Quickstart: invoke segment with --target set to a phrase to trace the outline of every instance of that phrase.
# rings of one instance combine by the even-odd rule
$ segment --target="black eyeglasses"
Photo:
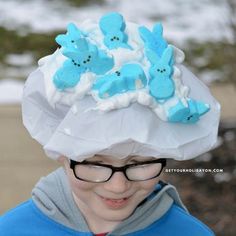
[[[126,166],[116,167],[111,165],[91,162],[87,161],[77,162],[73,160],[70,160],[70,167],[73,171],[76,178],[83,181],[89,182],[100,183],[109,181],[115,172],[122,172],[129,181],[143,181],[152,179],[158,177],[161,173],[163,169],[166,165],[166,159],[156,159],[158,160],[153,160],[132,164],[124,165]]]

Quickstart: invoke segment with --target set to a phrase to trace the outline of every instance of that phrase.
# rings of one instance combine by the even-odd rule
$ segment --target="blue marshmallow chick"
[[[154,52],[150,50],[149,49],[146,53],[148,58],[152,65],[151,66],[149,71],[150,75],[149,86],[151,96],[153,96],[157,101],[162,103],[173,96],[175,91],[175,86],[172,78],[173,70],[173,66],[171,66],[171,62],[173,61],[173,48],[169,45],[164,51],[161,57],[160,57]]]
[[[116,49],[121,47],[122,48],[132,49],[132,47],[128,45],[127,40],[128,42],[128,38],[124,31],[126,27],[125,20],[124,22],[123,16],[115,12],[104,15],[101,19],[99,23],[100,28],[104,35],[104,44],[110,49]]]
[[[137,64],[125,64],[120,70],[115,72],[115,73],[108,74],[104,76],[97,79],[94,84],[93,89],[94,90],[98,90],[98,96],[101,98],[106,98],[111,97],[117,94],[121,94],[126,92],[128,91],[132,91],[143,88],[147,85],[147,80],[144,72],[141,66]]]

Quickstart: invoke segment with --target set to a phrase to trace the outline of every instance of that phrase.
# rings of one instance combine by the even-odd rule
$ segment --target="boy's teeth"
[[[118,203],[123,201],[127,199],[127,198],[118,199],[114,199],[104,198],[107,200],[114,202],[118,202]]]

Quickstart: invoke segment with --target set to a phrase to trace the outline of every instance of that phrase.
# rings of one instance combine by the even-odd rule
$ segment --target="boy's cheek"
[[[90,183],[78,180],[73,180],[73,187],[77,189],[84,190],[82,191],[90,190],[94,188],[94,184],[92,183]]]
[[[146,181],[140,182],[140,184],[141,186],[139,187],[148,191],[152,191],[158,183],[159,182],[159,178],[155,178],[155,179],[148,180]]]
[[[90,189],[93,188],[94,183],[90,183],[83,181],[80,180],[75,177],[73,171],[69,166],[69,162],[65,161],[64,164],[64,166],[68,180],[71,186],[73,191],[84,190],[85,190],[85,191]]]
[[[68,172],[68,175],[69,181],[74,191],[84,191],[93,189],[95,184],[93,183],[91,183],[79,180],[80,179],[76,179],[73,173],[73,170],[71,173],[71,170],[69,174]]]

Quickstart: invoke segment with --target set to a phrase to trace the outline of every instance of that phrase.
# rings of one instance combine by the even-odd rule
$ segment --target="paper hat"
[[[177,160],[184,160],[193,158],[211,149],[216,144],[220,113],[220,106],[210,93],[208,88],[183,65],[184,53],[179,49],[167,43],[163,36],[163,29],[161,24],[155,24],[152,31],[143,26],[125,22],[122,16],[117,13],[109,13],[101,18],[98,24],[87,20],[78,28],[72,23],[68,25],[67,33],[56,37],[56,41],[61,47],[53,54],[41,59],[39,63],[39,68],[30,75],[25,85],[22,105],[23,123],[33,138],[42,144],[48,156],[56,159],[62,155],[74,160],[80,161],[98,154],[123,158],[132,155],[173,158]]]

